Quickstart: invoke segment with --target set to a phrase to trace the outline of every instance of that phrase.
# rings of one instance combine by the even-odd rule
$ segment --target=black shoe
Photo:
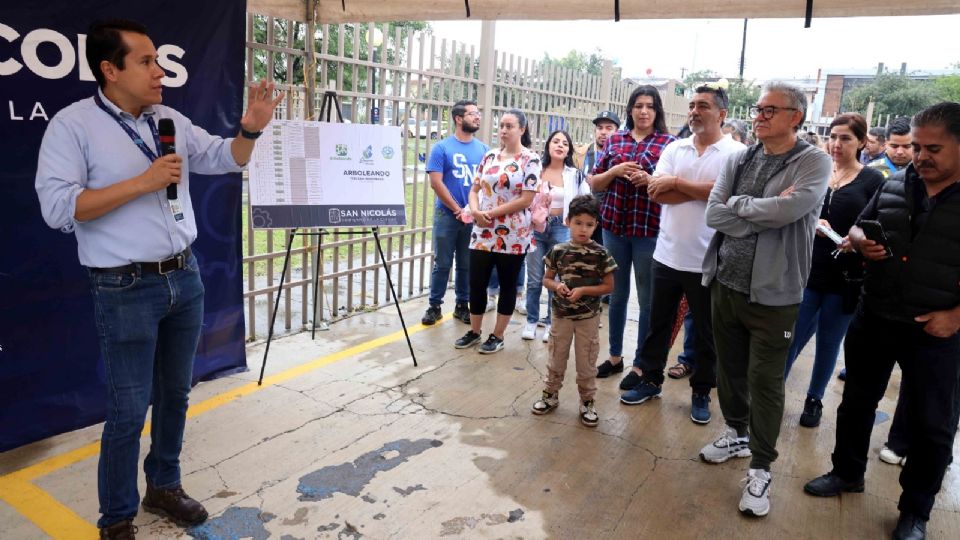
[[[846,368],[842,368],[839,373],[838,372],[837,378],[842,381],[845,381],[846,377]]]
[[[624,369],[624,361],[614,364],[608,359],[597,367],[597,378],[606,378],[615,373],[622,373]]]
[[[925,535],[927,520],[924,519],[914,514],[903,511],[900,515],[892,536],[894,540],[921,540],[925,539]]]
[[[833,497],[845,492],[859,493],[864,491],[864,480],[862,479],[855,481],[847,481],[831,472],[814,479],[808,482],[804,487],[804,491],[811,495],[822,497]]]
[[[481,354],[492,354],[498,352],[504,348],[504,340],[491,333],[485,342],[480,345],[478,352]]]
[[[632,370],[620,381],[619,388],[626,391],[631,390],[637,386],[642,382],[640,374]]]
[[[801,426],[811,428],[819,426],[822,414],[823,406],[821,400],[809,397],[805,401],[803,413],[801,415],[799,422]]]
[[[202,504],[187,495],[180,486],[167,489],[154,488],[148,482],[145,496],[142,501],[142,507],[149,512],[167,517],[178,525],[186,527],[197,525],[206,521],[208,514]]]
[[[459,349],[463,349],[471,347],[477,344],[481,341],[481,335],[470,330],[464,335],[455,342],[455,348]]]
[[[137,527],[132,524],[132,520],[125,520],[99,529],[99,538],[102,540],[135,540],[135,536],[137,532]]]
[[[455,319],[467,324],[470,324],[470,314],[467,302],[457,302],[453,314],[453,316]]]
[[[422,317],[421,322],[424,325],[432,325],[439,321],[442,317],[441,309],[439,305],[431,305],[427,310],[424,316]]]

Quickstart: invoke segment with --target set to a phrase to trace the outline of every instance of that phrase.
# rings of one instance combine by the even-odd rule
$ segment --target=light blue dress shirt
[[[77,234],[79,262],[86,267],[114,267],[136,262],[162,261],[170,258],[192,244],[198,235],[189,188],[191,171],[201,174],[221,174],[243,170],[233,159],[230,147],[232,140],[211,135],[174,109],[160,105],[146,107],[138,118],[120,110],[97,89],[103,102],[137,132],[158,155],[147,118],[152,116],[155,122],[162,118],[172,118],[176,127],[176,150],[183,160],[178,194],[185,220],[175,221],[164,189],[140,196],[96,219],[81,222],[75,219],[76,199],[84,189],[101,189],[142,174],[152,164],[118,123],[96,104],[92,97],[74,103],[57,113],[48,126],[41,144],[35,185],[44,219],[48,226]]]

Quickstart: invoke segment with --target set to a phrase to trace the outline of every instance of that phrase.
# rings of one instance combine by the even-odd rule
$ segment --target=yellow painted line
[[[35,486],[31,481],[99,454],[100,442],[95,442],[44,460],[4,476],[0,477],[0,498],[55,539],[73,540],[79,538],[96,538],[97,529],[39,487]],[[254,381],[226,391],[189,407],[186,417],[191,418],[230,403],[239,398],[287,381],[328,365],[369,351],[404,338],[402,330],[307,362],[272,376],[266,376],[261,387]],[[419,324],[408,328],[408,334],[412,335],[429,327]],[[150,426],[148,421],[141,436],[148,434]],[[442,324],[453,317],[445,317],[436,324]]]
[[[0,477],[0,498],[35,524],[48,535],[55,539],[73,539],[97,538],[98,531],[95,525],[88,522],[81,518],[70,509],[59,502],[42,489],[30,483]]]

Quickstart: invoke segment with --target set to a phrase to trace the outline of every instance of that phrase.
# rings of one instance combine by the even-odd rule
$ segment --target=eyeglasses
[[[471,111],[473,112],[468,112],[463,115],[465,116],[469,116],[478,117],[478,118],[482,116],[482,113],[478,111]]]
[[[749,115],[751,119],[755,119],[762,114],[764,119],[770,120],[777,112],[783,110],[798,111],[799,109],[791,107],[785,107],[767,106],[763,107],[755,106],[749,108]]]

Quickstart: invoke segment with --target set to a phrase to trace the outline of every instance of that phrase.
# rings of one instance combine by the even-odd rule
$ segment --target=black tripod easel
[[[258,386],[262,385],[268,356],[274,332],[274,327],[283,290],[283,286],[291,255],[293,241],[296,236],[304,236],[317,237],[317,253],[313,279],[313,300],[314,312],[312,320],[311,339],[315,339],[316,323],[316,310],[319,286],[319,263],[323,240],[325,235],[342,236],[372,234],[376,244],[379,257],[384,270],[393,301],[397,310],[414,366],[418,366],[416,358],[395,289],[387,262],[382,249],[379,227],[373,226],[370,230],[350,231],[328,231],[320,229],[314,232],[297,232],[296,227],[290,231],[287,248],[273,312],[271,318],[266,345],[258,382]],[[338,121],[343,122],[341,109],[336,91],[329,90],[324,93],[319,116],[323,121],[330,122],[332,113],[335,107]]]

